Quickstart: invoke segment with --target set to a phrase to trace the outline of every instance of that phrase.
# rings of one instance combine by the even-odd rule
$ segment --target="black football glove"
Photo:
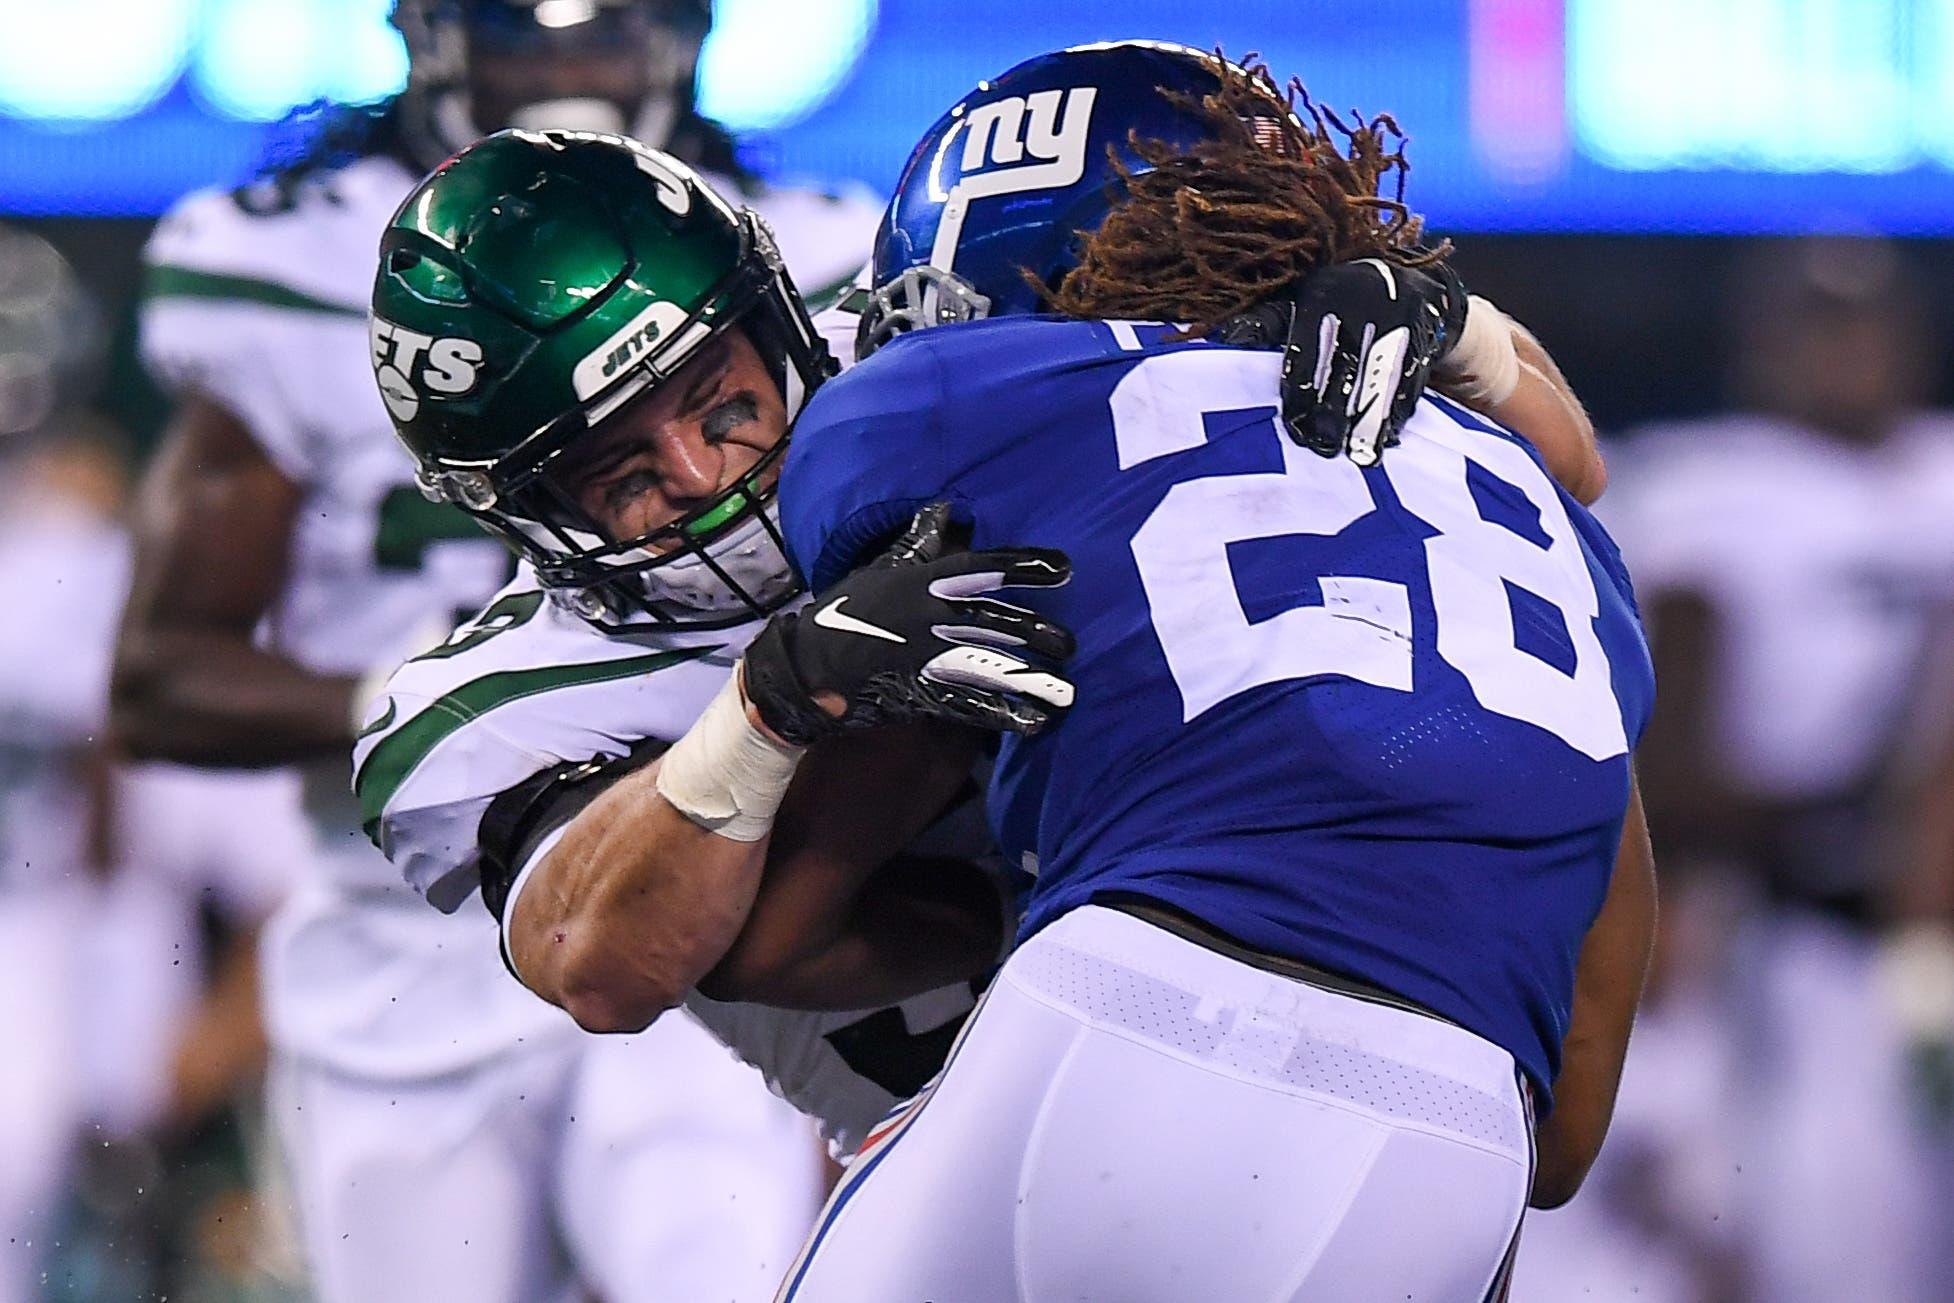
[[[992,730],[1032,734],[1072,702],[1072,684],[1014,653],[1021,651],[1057,664],[1074,652],[1073,635],[1028,609],[984,595],[1004,587],[1056,587],[1070,579],[1070,562],[1064,554],[1050,549],[997,549],[946,554],[951,526],[949,504],[939,502],[921,510],[895,544],[798,611],[775,615],[745,653],[745,691],[768,728],[787,742],[805,745],[836,732],[928,716]],[[837,717],[814,700],[822,691],[837,694],[847,705]]]
[[[1464,324],[1468,295],[1459,277],[1442,261],[1415,270],[1368,257],[1319,269],[1303,281],[1289,306],[1282,375],[1282,423],[1295,443],[1329,458],[1344,453],[1360,466],[1372,465],[1397,439],[1425,388],[1430,369],[1457,342]]]

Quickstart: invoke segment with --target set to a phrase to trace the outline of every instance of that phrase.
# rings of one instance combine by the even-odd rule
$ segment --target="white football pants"
[[[939,1081],[871,1135],[832,1198],[779,1297],[797,1303],[1230,1303],[1242,1301],[1478,1303],[1499,1289],[1531,1182],[1531,1125],[1510,1054],[1435,1018],[1324,990],[1244,964],[1118,911],[1086,906],[1046,928],[1009,959]]]
[[[0,886],[0,953],[6,954],[10,977],[0,984],[0,1042],[6,1046],[4,1066],[0,1066],[0,1303],[30,1303],[47,1295],[42,1271],[80,1122],[79,999],[87,975],[79,966],[74,937],[86,924],[92,884],[56,882],[22,887]]]
[[[818,1197],[822,1155],[812,1127],[686,1015],[674,1011],[635,1037],[584,1037],[508,1054],[461,1074],[391,1084],[346,1077],[292,1056],[275,1059],[270,1103],[286,1156],[314,1293],[321,1303],[569,1303],[595,1296],[611,1303],[737,1303],[768,1298],[805,1234]]]

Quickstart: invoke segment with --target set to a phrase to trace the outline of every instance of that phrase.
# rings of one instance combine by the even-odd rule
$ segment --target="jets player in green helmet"
[[[393,11],[413,61],[406,91],[381,107],[340,111],[303,158],[238,190],[203,189],[176,204],[149,242],[143,357],[177,405],[141,498],[134,587],[118,650],[114,731],[137,756],[178,765],[297,769],[312,854],[302,884],[265,928],[261,989],[271,1056],[271,1129],[285,1150],[313,1294],[325,1303],[457,1297],[506,1301],[591,1295],[614,1301],[750,1296],[772,1285],[757,1263],[797,1239],[811,1211],[818,1166],[802,1120],[684,1019],[628,1041],[593,1039],[503,975],[492,920],[477,909],[447,917],[425,907],[365,836],[345,779],[363,689],[495,596],[514,568],[509,552],[460,508],[424,497],[374,375],[368,317],[379,237],[426,172],[485,132],[509,126],[620,127],[660,145],[764,216],[802,283],[825,287],[859,269],[878,211],[870,201],[765,185],[737,168],[731,139],[695,111],[691,68],[709,16],[702,0],[400,0]],[[396,342],[405,391],[473,365],[451,345],[415,351],[411,338]],[[697,1192],[682,1203],[664,1197],[673,1183]],[[244,825],[270,817],[257,806],[237,814]]]
[[[1065,579],[1063,558],[1006,549],[953,554],[941,518],[925,518],[868,585],[837,595],[811,620],[786,609],[799,589],[774,524],[774,484],[794,413],[835,367],[757,215],[731,207],[685,165],[627,139],[586,132],[502,132],[461,153],[408,198],[382,240],[372,322],[374,376],[428,493],[466,510],[528,563],[480,616],[388,679],[355,754],[355,787],[369,832],[429,902],[452,910],[477,889],[505,923],[533,872],[634,881],[643,847],[695,830],[663,793],[663,753],[706,714],[734,719],[733,756],[778,801],[807,743],[856,726],[918,720],[1030,731],[1065,706],[1070,687],[1033,661],[1063,659],[1070,637],[991,591]],[[698,885],[683,874],[637,885],[630,908],[645,921],[626,948],[651,954],[655,999],[626,1007],[578,1000],[553,969],[510,967],[592,1030],[636,1030],[681,1001],[847,1148],[933,1069],[1004,929],[982,834],[932,850],[925,868],[866,883],[921,830],[856,804],[809,808],[808,826],[854,828],[850,873],[753,852],[722,884],[822,875],[821,916],[769,908],[777,943],[739,951],[739,972],[723,966],[747,911],[696,907]],[[900,776],[937,794],[931,819],[954,813],[976,735],[966,729],[955,762]],[[843,1011],[819,1016],[706,998],[698,990]],[[845,745],[810,762],[816,774],[849,762]],[[730,672],[744,649],[749,672],[744,686]],[[767,733],[746,731],[749,710],[767,721]]]
[[[456,158],[401,211],[383,238],[371,329],[376,380],[428,496],[468,511],[532,565],[552,593],[604,627],[727,627],[771,612],[796,591],[770,501],[787,427],[807,394],[836,368],[791,281],[768,226],[750,210],[735,211],[683,164],[622,137],[509,131]],[[685,447],[665,428],[678,416],[698,417],[698,446]]]

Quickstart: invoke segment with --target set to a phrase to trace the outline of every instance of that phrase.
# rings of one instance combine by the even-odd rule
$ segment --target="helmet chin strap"
[[[667,141],[678,116],[676,106],[667,96],[648,95],[634,120],[628,119],[624,111],[612,101],[596,97],[562,97],[531,102],[515,109],[507,126],[528,130],[566,130],[629,135],[657,149]],[[441,148],[452,153],[486,134],[475,121],[467,94],[457,89],[436,96],[433,108]]]
[[[520,129],[579,131],[616,134],[625,132],[628,125],[624,112],[610,100],[594,97],[562,97],[532,102],[518,107],[510,116],[509,126]]]

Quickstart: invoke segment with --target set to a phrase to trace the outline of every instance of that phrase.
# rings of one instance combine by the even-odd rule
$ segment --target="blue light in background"
[[[1570,99],[1579,144],[1591,158],[1612,168],[1641,171],[1726,168],[1793,173],[1885,173],[1954,160],[1954,0],[1567,0]]]
[[[935,0],[717,0],[716,29],[701,57],[701,104],[742,133],[746,155],[783,179],[890,183],[919,132],[977,81],[1035,53],[1084,41],[1142,35],[1265,55],[1277,72],[1302,74],[1320,103],[1393,112],[1412,137],[1410,201],[1442,230],[1877,230],[1914,234],[1954,233],[1954,0],[1308,0],[1234,0],[1224,7],[1168,0],[996,0],[954,8]],[[391,93],[405,81],[404,49],[385,19],[390,0],[0,0],[0,213],[150,214],[192,186],[242,181],[273,139],[291,139],[290,109],[322,98],[363,103]]]
[[[218,114],[243,121],[274,122],[301,105],[322,99],[351,103],[374,101],[398,91],[406,82],[407,58],[403,40],[387,23],[390,0],[205,0],[191,73],[200,98]]]
[[[701,53],[699,72],[700,111],[737,132],[784,127],[826,100],[855,66],[875,26],[877,0],[831,0],[823,6],[799,0],[718,0],[714,26]]]
[[[16,4],[0,11],[0,113],[21,117],[78,122],[122,119],[148,108],[174,84],[183,64],[194,26],[197,0],[59,0],[55,3]]]

